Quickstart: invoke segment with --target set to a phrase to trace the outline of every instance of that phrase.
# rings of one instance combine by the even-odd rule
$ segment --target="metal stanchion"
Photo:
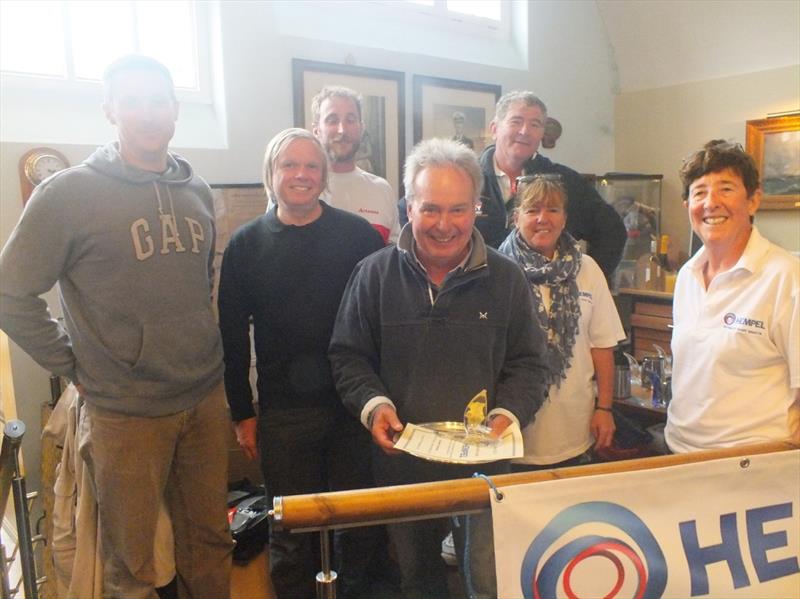
[[[9,490],[13,495],[17,529],[17,541],[22,577],[21,581],[24,585],[26,599],[38,599],[38,583],[36,575],[36,567],[32,544],[32,537],[29,517],[28,496],[25,485],[25,480],[21,470],[19,451],[25,431],[25,424],[17,419],[7,423],[4,429],[4,435],[0,452],[0,469],[2,473],[2,489],[0,493],[0,503],[4,512],[8,500]],[[8,584],[5,579],[3,589],[4,593],[8,590],[10,596],[16,595],[18,586],[14,589],[8,589]],[[3,571],[8,573],[4,566]]]
[[[337,573],[330,569],[330,542],[328,529],[321,529],[320,534],[321,558],[321,565],[322,569],[316,576],[316,595],[317,599],[336,599],[336,587]]]
[[[0,590],[2,599],[7,599],[11,597],[11,590],[9,576],[8,566],[12,560],[6,557],[5,547],[0,543]]]

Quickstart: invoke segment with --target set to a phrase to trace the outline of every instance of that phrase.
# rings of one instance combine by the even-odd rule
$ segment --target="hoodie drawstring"
[[[172,217],[173,225],[176,225],[176,216],[174,206],[173,199],[169,185],[165,186],[169,200],[170,206],[170,213]]]
[[[158,211],[160,217],[164,214],[163,209],[161,198],[157,182],[153,181],[153,185],[155,190],[157,202],[158,204]]]
[[[176,227],[176,220],[173,197],[170,188],[168,184],[165,187],[169,201],[170,214],[172,221],[172,225]],[[155,190],[158,207],[158,212],[160,217],[164,216],[164,211],[161,197],[158,184],[156,181],[153,181],[153,185]]]

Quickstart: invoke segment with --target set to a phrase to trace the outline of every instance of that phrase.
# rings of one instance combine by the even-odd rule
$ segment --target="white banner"
[[[740,458],[732,458],[644,471],[604,475],[503,487],[503,499],[498,503],[491,492],[499,599],[601,598],[687,598],[691,597],[800,599],[800,450]]]

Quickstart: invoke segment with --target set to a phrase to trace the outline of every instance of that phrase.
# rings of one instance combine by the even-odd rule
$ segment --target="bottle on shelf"
[[[670,242],[670,238],[668,234],[663,234],[660,238],[658,254],[659,261],[663,270],[668,272],[672,270],[670,266],[669,260],[668,253]]]
[[[658,258],[661,264],[663,281],[662,290],[670,293],[674,292],[675,283],[677,274],[670,264],[669,257],[670,238],[668,234],[661,235]]]
[[[658,248],[656,239],[652,238],[650,244],[650,252],[644,254],[637,259],[635,275],[635,286],[640,289],[659,291],[663,290],[664,279],[662,266],[657,253]]]

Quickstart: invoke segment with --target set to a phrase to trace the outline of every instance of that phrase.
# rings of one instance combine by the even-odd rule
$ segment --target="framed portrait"
[[[363,169],[386,179],[398,195],[402,196],[402,167],[405,157],[404,73],[394,71],[296,59],[292,59],[293,78],[294,126],[312,130],[311,100],[325,85],[338,85],[348,87],[358,92],[362,97],[362,117],[364,128],[361,144],[356,157],[356,164]]]
[[[493,142],[489,127],[494,114],[495,105],[501,94],[501,86],[497,85],[414,75],[413,80],[414,114],[414,144],[424,139],[435,137],[452,139],[459,141],[479,154]]]
[[[763,195],[760,210],[800,209],[800,114],[746,121],[746,151],[754,158],[761,178]]]

